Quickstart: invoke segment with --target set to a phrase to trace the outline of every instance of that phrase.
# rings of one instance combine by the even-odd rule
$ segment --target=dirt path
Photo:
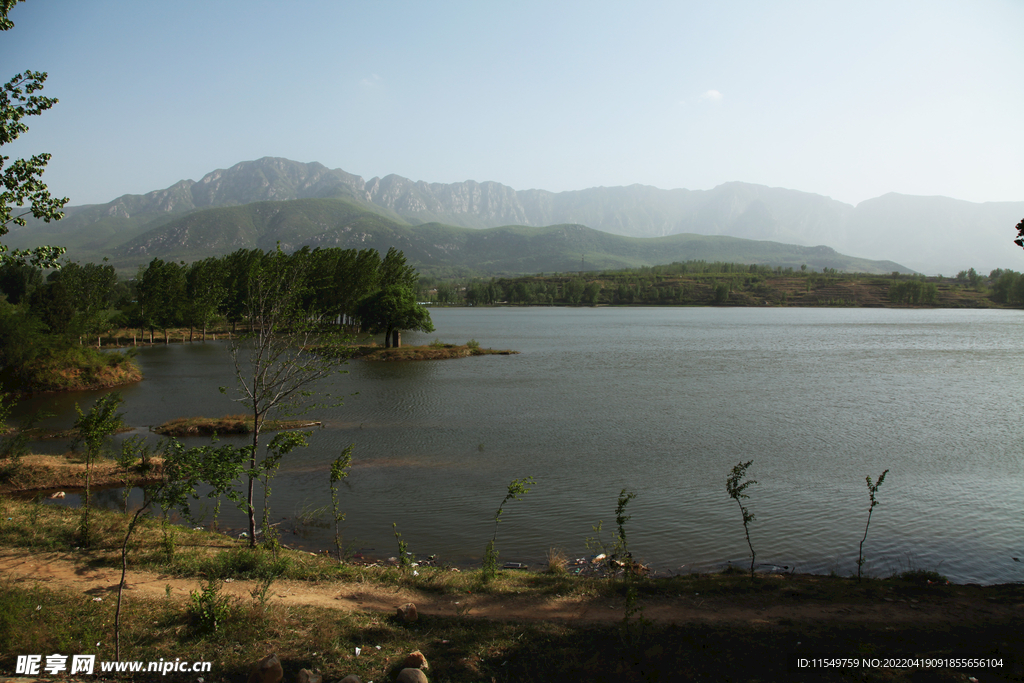
[[[959,587],[953,595],[912,598],[888,597],[875,602],[839,603],[804,597],[798,589],[783,602],[755,596],[704,597],[694,594],[643,601],[645,618],[662,623],[704,623],[768,625],[782,621],[816,621],[873,623],[969,623],[1024,616],[1024,605],[987,600],[980,588]],[[351,611],[393,612],[400,605],[413,601],[421,614],[523,621],[615,622],[622,619],[624,605],[619,597],[578,598],[574,597],[439,595],[362,583],[278,581],[271,586],[270,601],[286,605],[306,605]],[[119,569],[90,567],[76,555],[32,552],[19,549],[0,549],[0,579],[10,585],[39,586],[77,591],[106,600],[116,599]],[[171,595],[183,599],[199,587],[199,580],[179,578],[154,572],[128,571],[128,594],[154,598],[165,597],[170,586]],[[225,582],[223,592],[249,601],[255,582],[241,580]]]

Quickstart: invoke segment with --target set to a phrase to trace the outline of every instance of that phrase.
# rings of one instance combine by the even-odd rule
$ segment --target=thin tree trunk
[[[255,471],[257,464],[257,457],[260,427],[259,413],[254,411],[253,440],[253,449],[250,458],[250,468],[248,477],[247,493],[248,497],[249,545],[252,549],[256,547],[256,527],[254,501],[254,495]]]
[[[137,510],[129,524],[121,549],[122,569],[121,576],[118,588],[118,596],[116,609],[114,626],[115,630],[115,661],[120,661],[120,617],[122,602],[122,596],[125,585],[126,572],[127,568],[127,546],[131,535],[134,530],[140,516],[148,507],[149,503],[147,502],[138,510]]]

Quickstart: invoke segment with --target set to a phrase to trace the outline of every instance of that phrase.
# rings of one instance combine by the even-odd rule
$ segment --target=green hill
[[[345,199],[331,198],[256,203],[196,211],[180,216],[123,243],[110,251],[111,262],[120,269],[133,268],[155,258],[188,261],[248,248],[295,250],[304,247],[374,248],[382,252],[393,246],[403,251],[410,262],[426,273],[460,268],[490,275],[616,269],[691,260],[723,261],[799,268],[803,263],[813,269],[833,268],[838,271],[884,273],[911,271],[893,262],[860,259],[839,254],[829,247],[805,247],[731,237],[682,234],[656,238],[632,238],[615,235],[572,224],[542,227],[508,226],[480,230],[433,223],[411,226],[394,220]]]

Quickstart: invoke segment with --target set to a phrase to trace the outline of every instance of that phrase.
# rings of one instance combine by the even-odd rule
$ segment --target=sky
[[[107,202],[125,193],[140,194],[268,155],[340,168],[367,179],[392,174],[429,182],[494,181],[519,189],[559,191],[640,183],[661,188],[710,189],[724,182],[740,181],[812,192],[852,204],[890,192],[947,196],[975,202],[1024,200],[1024,6],[1019,0],[700,1],[632,2],[426,2],[314,0],[176,0],[170,3],[120,0],[26,0],[9,12],[15,28],[0,34],[0,78],[28,69],[49,73],[43,94],[60,99],[52,110],[27,120],[30,130],[0,152],[15,159],[46,151],[53,155],[43,180],[73,205]]]

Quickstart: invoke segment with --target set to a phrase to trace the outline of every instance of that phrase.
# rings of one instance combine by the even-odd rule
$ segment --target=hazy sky
[[[972,201],[1024,200],[1024,7],[1019,0],[660,2],[468,2],[188,0],[27,0],[10,12],[15,28],[0,35],[3,80],[26,68],[50,72],[44,94],[61,99],[54,109],[28,121],[31,130],[2,153],[17,157],[45,151],[54,154],[44,180],[73,204],[106,202],[123,193],[143,193],[243,161],[270,155],[320,163],[365,177],[392,173],[430,182],[495,181],[520,189],[568,190],[639,183],[665,188],[707,189],[735,180],[814,192],[853,204],[889,192],[949,196]]]

